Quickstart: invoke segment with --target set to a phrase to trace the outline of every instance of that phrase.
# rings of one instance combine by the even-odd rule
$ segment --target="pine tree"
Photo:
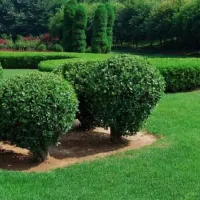
[[[63,36],[63,46],[65,51],[71,52],[72,50],[72,31],[74,20],[77,4],[77,0],[71,0],[65,5],[64,14],[64,19]]]
[[[110,52],[112,48],[113,42],[113,30],[115,18],[115,12],[113,6],[110,4],[106,4],[107,13],[108,13],[107,29],[108,46],[108,47],[107,51]]]
[[[76,10],[75,16],[74,19],[73,27],[72,32],[72,48],[73,52],[85,52],[86,48],[86,33],[87,19],[87,15],[85,9],[82,5],[79,5]]]
[[[106,53],[107,51],[108,44],[107,33],[107,20],[108,16],[106,6],[105,8],[105,4],[100,4],[95,12],[94,20],[93,31],[92,41],[91,48],[92,52],[97,53]]]

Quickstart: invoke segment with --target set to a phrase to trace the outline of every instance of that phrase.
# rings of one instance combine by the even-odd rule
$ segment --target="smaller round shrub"
[[[37,50],[42,51],[46,51],[47,49],[46,45],[44,44],[40,44],[37,48]]]
[[[59,136],[69,130],[75,117],[75,114],[77,110],[77,98],[71,85],[55,74],[36,72],[23,75],[16,76],[10,79],[3,80],[2,87],[0,90],[0,140],[9,141],[16,146],[30,150],[38,161],[43,161],[47,158],[49,146],[56,144]]]
[[[87,130],[91,129],[95,127],[95,119],[94,119],[90,109],[90,100],[88,94],[87,96],[88,84],[88,78],[91,73],[93,69],[98,63],[98,61],[89,61],[85,62],[84,60],[80,61],[69,62],[63,65],[62,68],[62,73],[64,78],[71,83],[71,84],[74,88],[77,94],[79,102],[79,112],[77,112],[77,118],[80,120],[82,129]]]
[[[111,127],[111,139],[113,142],[120,141],[122,135],[131,135],[137,133],[151,112],[152,109],[157,103],[164,91],[164,81],[158,70],[150,65],[144,58],[125,55],[119,55],[109,59],[107,61],[101,62],[94,68],[88,78],[88,84],[87,97],[90,101],[90,110],[97,123],[97,125],[106,128]]]
[[[64,51],[63,47],[59,44],[55,44],[52,49],[56,52],[63,52]]]

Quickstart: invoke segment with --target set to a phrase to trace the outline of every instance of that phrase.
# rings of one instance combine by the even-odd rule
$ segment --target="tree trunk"
[[[121,136],[122,133],[118,130],[115,128],[111,127],[110,137],[110,141],[113,143],[121,143],[122,141],[122,134]]]
[[[38,162],[42,162],[46,161],[49,157],[49,155],[48,148],[38,151],[33,152],[33,156],[35,161]]]

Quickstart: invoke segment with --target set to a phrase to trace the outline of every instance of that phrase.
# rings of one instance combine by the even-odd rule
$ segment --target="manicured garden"
[[[86,0],[82,2],[75,0],[28,0],[26,1],[3,1],[0,5],[0,9],[3,13],[0,22],[0,199],[5,200],[44,200],[83,199],[114,200],[122,199],[145,200],[200,199],[199,189],[200,169],[200,125],[199,120],[200,100],[200,62],[198,49],[200,44],[198,31],[199,25],[199,0],[166,0],[118,1],[114,0],[108,3],[102,0],[94,1]]]
[[[63,169],[59,169],[48,173],[31,173],[31,174],[16,172],[1,171],[0,185],[1,199],[19,199],[23,198],[30,199],[88,199],[88,194],[91,199],[122,199],[125,197],[128,199],[173,199],[178,197],[180,199],[199,199],[198,188],[200,163],[199,160],[199,125],[198,121],[199,115],[199,92],[191,92],[193,93],[171,94],[165,95],[159,103],[159,105],[154,111],[145,128],[149,132],[155,134],[161,138],[152,146],[140,150],[121,153],[101,160],[80,164]]]

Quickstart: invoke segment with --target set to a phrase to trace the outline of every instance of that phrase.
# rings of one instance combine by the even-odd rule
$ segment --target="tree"
[[[67,51],[71,52],[72,50],[72,31],[74,20],[75,15],[76,11],[77,4],[77,0],[71,0],[65,5],[64,14],[64,18],[63,35],[63,42],[64,50]]]
[[[85,9],[82,5],[79,5],[76,10],[76,11],[73,24],[72,33],[72,48],[73,52],[85,52],[86,48],[86,32],[85,34],[87,23],[87,15]]]
[[[115,18],[115,14],[113,6],[110,4],[106,4],[107,13],[108,13],[107,29],[108,46],[108,52],[110,52],[113,44],[113,29]]]
[[[102,5],[99,5],[95,13],[94,20],[93,29],[93,33],[91,46],[92,52],[97,53],[106,53],[107,51],[108,44],[107,31],[107,21],[108,17],[107,10],[105,6],[105,4],[100,4]]]
[[[61,39],[63,38],[63,31],[64,15],[64,8],[63,6],[54,14],[56,15],[51,16],[49,22],[49,29],[50,33],[53,37],[57,37]]]

